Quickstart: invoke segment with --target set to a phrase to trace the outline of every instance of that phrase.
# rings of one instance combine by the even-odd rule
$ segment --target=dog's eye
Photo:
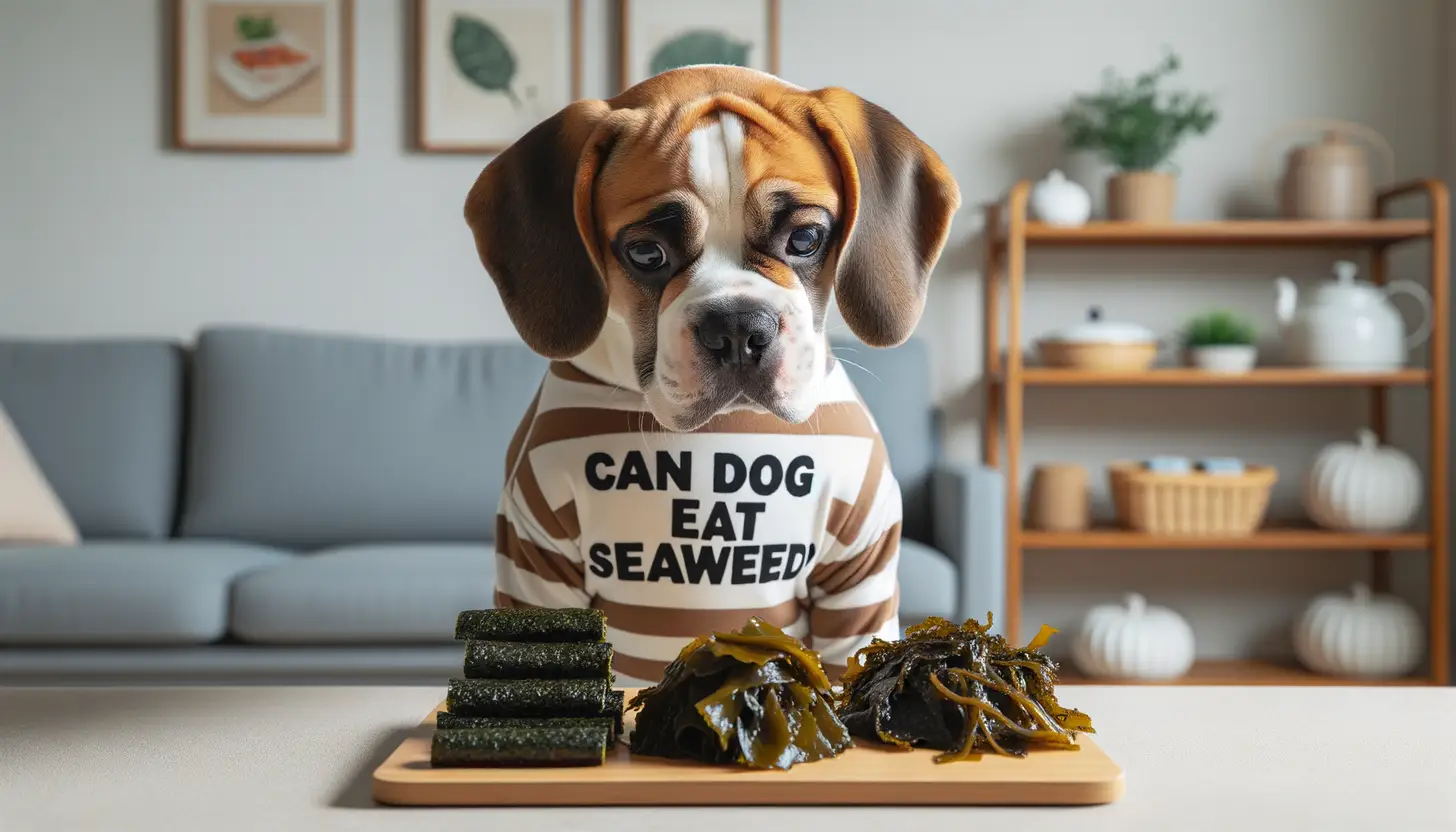
[[[637,242],[627,248],[627,255],[634,266],[645,271],[651,271],[662,267],[667,261],[666,253],[660,244],[650,242]]]
[[[822,229],[817,226],[802,226],[793,230],[788,238],[787,249],[789,254],[800,257],[806,257],[815,253],[821,245],[823,236]]]

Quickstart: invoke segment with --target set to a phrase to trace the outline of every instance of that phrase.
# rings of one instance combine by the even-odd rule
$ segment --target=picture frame
[[[353,146],[354,40],[354,0],[173,0],[173,144],[180,150],[273,153],[347,153]]]
[[[415,149],[429,153],[494,154],[505,149],[524,133],[582,96],[582,0],[415,0]]]
[[[666,69],[693,63],[728,63],[746,66],[777,75],[780,61],[779,27],[781,0],[619,0],[619,86],[624,90]]]

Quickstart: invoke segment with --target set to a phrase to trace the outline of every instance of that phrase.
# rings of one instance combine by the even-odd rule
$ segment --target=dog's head
[[[957,185],[939,157],[890,113],[842,89],[803,90],[751,69],[694,66],[658,75],[607,101],[578,101],[536,127],[488,164],[471,190],[464,209],[483,264],[495,282],[514,325],[530,348],[550,358],[571,359],[615,339],[630,357],[629,382],[643,392],[656,418],[671,430],[693,430],[721,411],[740,406],[758,407],[793,423],[805,420],[817,406],[827,363],[826,306],[832,294],[849,328],[869,346],[891,346],[908,339],[923,312],[929,275],[942,250],[960,198]]]

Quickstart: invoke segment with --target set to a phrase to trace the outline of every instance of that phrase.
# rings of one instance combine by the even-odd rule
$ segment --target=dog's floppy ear
[[[610,109],[604,101],[577,101],[538,125],[493,159],[480,174],[466,198],[464,216],[474,235],[480,260],[496,285],[510,319],[528,346],[548,358],[563,359],[578,355],[595,341],[607,317],[608,295],[593,219],[593,185],[615,133],[608,127]]]
[[[826,88],[809,94],[811,119],[836,158],[842,174],[845,201],[836,249],[838,256],[835,288],[839,309],[850,329],[867,345],[881,347],[898,345],[910,337],[923,311],[930,274],[944,247],[953,215],[960,205],[959,187],[938,155],[888,111],[840,88]]]

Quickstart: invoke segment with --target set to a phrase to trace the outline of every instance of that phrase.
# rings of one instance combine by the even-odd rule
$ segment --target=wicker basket
[[[1253,534],[1263,522],[1278,472],[1272,467],[1250,466],[1240,475],[1202,473],[1167,474],[1148,471],[1139,463],[1119,462],[1109,466],[1109,483],[1119,525],[1138,531],[1154,534],[1186,536],[1239,536]]]

